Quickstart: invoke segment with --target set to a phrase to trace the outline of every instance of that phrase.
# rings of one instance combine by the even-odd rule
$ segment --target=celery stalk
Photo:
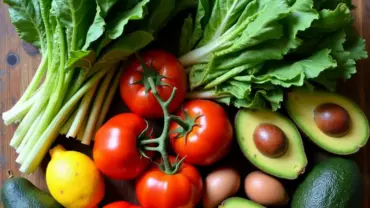
[[[87,93],[91,87],[105,75],[111,68],[107,67],[102,69],[98,72],[84,84],[60,110],[45,130],[41,136],[31,150],[31,151],[27,152],[27,156],[26,160],[21,164],[20,171],[24,173],[30,173],[34,171],[38,166],[41,162],[43,158],[46,154],[48,150],[57,137],[60,130],[74,109],[74,108],[83,96],[83,95]]]
[[[96,132],[102,125],[105,119],[110,106],[113,100],[114,96],[117,91],[122,70],[118,70],[118,72],[114,77],[113,81],[104,100],[101,111],[97,120],[95,131]]]
[[[116,69],[109,71],[105,78],[103,80],[100,86],[97,94],[93,103],[91,111],[88,119],[86,128],[82,139],[82,143],[89,145],[92,137],[95,132],[95,128],[97,120],[97,118],[101,109],[103,101],[107,92],[108,88],[109,85],[117,69]],[[113,67],[117,68],[117,65]]]
[[[28,142],[31,137],[31,136],[36,128],[36,127],[40,121],[44,112],[41,112],[41,113],[33,123],[30,128],[30,129],[27,133],[19,146],[16,150],[17,154],[18,153],[22,152],[23,149]]]
[[[96,83],[83,98],[77,110],[77,113],[71,126],[66,136],[67,138],[71,137],[75,138],[77,135],[82,124],[81,120],[85,117],[92,102],[91,102],[97,88],[98,84],[99,83]]]

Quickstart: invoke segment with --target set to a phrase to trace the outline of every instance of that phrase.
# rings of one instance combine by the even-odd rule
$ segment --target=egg
[[[247,175],[245,179],[244,186],[246,194],[251,200],[263,205],[268,206],[285,205],[289,202],[289,198],[283,185],[276,179],[270,176],[259,171],[254,171]]]
[[[241,181],[239,173],[235,170],[231,168],[227,167],[223,167],[218,169],[217,169],[206,176],[205,181],[205,186],[203,198],[203,204],[204,208],[214,208],[218,206],[222,201],[236,194],[237,191],[239,190]]]

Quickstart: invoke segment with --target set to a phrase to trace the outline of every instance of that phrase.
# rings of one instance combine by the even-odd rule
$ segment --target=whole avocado
[[[301,184],[300,184],[293,197],[291,208],[311,208],[315,207],[326,208],[357,208],[361,207],[362,191],[363,185],[360,171],[356,163],[352,160],[341,158],[330,158],[316,165]]]
[[[5,208],[63,208],[50,194],[46,193],[34,186],[31,182],[24,178],[20,177],[12,177],[12,174],[10,172],[10,178],[6,181],[1,189],[1,200]]]

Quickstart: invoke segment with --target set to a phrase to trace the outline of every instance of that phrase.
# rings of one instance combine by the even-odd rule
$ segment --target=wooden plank
[[[40,56],[35,49],[21,41],[10,22],[6,5],[1,2],[0,5],[0,112],[4,112],[13,106],[27,86],[39,64]],[[352,79],[346,83],[339,86],[341,92],[357,102],[370,118],[370,59],[366,59],[358,64],[358,74]],[[19,166],[14,162],[17,156],[15,152],[8,144],[15,130],[15,125],[6,126],[0,121],[0,186],[7,179],[6,170],[9,169],[13,170],[15,175],[20,175],[18,170]],[[358,8],[354,11],[355,19],[355,25],[361,35],[367,39],[367,49],[370,49],[370,0],[352,0]],[[135,199],[132,182],[120,182],[107,180],[107,186],[109,190],[106,201],[121,199],[131,200]],[[370,144],[354,156],[361,167],[362,172],[365,185],[364,196],[370,196],[370,185],[369,158]],[[32,175],[24,175],[40,188],[47,190],[44,175],[46,162]],[[85,152],[89,152],[87,147],[80,145],[76,146],[76,143],[63,141],[65,147],[81,150]],[[370,207],[370,197],[364,197],[363,207]]]

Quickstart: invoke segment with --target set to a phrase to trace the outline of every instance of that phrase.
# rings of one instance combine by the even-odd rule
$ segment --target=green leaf
[[[179,55],[185,54],[191,50],[190,41],[192,39],[193,31],[193,20],[191,16],[189,15],[184,21],[184,23],[181,30],[179,45]]]
[[[211,41],[215,40],[225,33],[232,26],[236,23],[239,17],[244,10],[247,5],[251,0],[216,0],[214,4],[210,18],[208,23],[205,29],[204,35],[202,39],[197,47],[201,47],[201,46],[205,45]]]
[[[319,10],[326,9],[334,10],[337,6],[338,4],[342,3],[346,4],[348,8],[353,9],[356,7],[352,4],[352,0],[315,0],[315,9]]]
[[[78,51],[72,51],[70,52],[70,56],[66,64],[66,68],[68,69],[72,69],[78,67],[85,69],[90,69],[95,61],[96,57],[96,55],[94,51],[90,50],[86,51],[82,50]]]
[[[129,56],[143,48],[147,45],[152,41],[154,40],[153,36],[149,33],[145,31],[136,31],[134,32],[129,34],[122,37],[113,45],[111,49],[100,58],[99,57],[99,61],[94,64],[94,67],[98,67],[110,66],[128,58]]]
[[[347,44],[345,50],[349,52],[350,53],[349,56],[350,59],[359,60],[368,58],[368,54],[366,50],[366,43],[365,39],[361,38],[362,37],[358,37],[351,43]]]
[[[309,30],[304,33],[305,36],[311,36],[315,37],[324,35],[321,33],[329,33],[334,32],[348,26],[349,25],[353,22],[353,18],[349,9],[346,4],[342,3],[339,3],[335,9],[336,10],[331,10],[325,9],[320,11],[319,14],[319,19],[313,22],[312,26]]]
[[[247,6],[245,14],[249,17],[240,17],[246,19],[242,24],[236,24],[236,27],[229,33],[235,34],[241,31],[240,36],[235,39],[230,39],[232,42],[232,46],[224,50],[216,52],[216,56],[221,56],[233,52],[237,52],[258,44],[267,40],[278,39],[283,36],[283,27],[278,21],[282,19],[287,16],[290,12],[285,0],[272,0],[266,3],[255,1],[259,4],[253,2]],[[244,25],[249,19],[253,20],[248,24]]]
[[[52,14],[56,16],[60,19],[62,26],[65,30],[68,47],[69,51],[73,51],[81,49],[84,46],[88,30],[90,26],[94,19],[93,14],[95,14],[95,9],[96,5],[95,1],[87,0],[53,0],[52,7]]]
[[[114,19],[108,22],[106,28],[107,26],[107,31],[106,31],[104,36],[99,45],[97,52],[99,54],[101,50],[113,40],[117,39],[119,37],[123,34],[125,27],[131,19],[132,20],[139,20],[143,18],[145,14],[145,10],[144,9],[150,0],[142,0],[131,9],[122,12],[117,14]]]
[[[47,50],[46,49],[45,28],[42,19],[40,7],[38,0],[4,0],[4,4],[5,3],[9,5],[9,13],[12,24],[14,25],[17,32],[21,39],[39,48],[43,51]]]
[[[96,5],[97,3],[95,17],[93,23],[91,24],[87,33],[85,44],[84,43],[83,49],[86,50],[90,47],[91,43],[92,43],[100,38],[103,34],[105,30],[106,25],[105,18],[107,17],[108,13],[118,0],[96,0]]]

